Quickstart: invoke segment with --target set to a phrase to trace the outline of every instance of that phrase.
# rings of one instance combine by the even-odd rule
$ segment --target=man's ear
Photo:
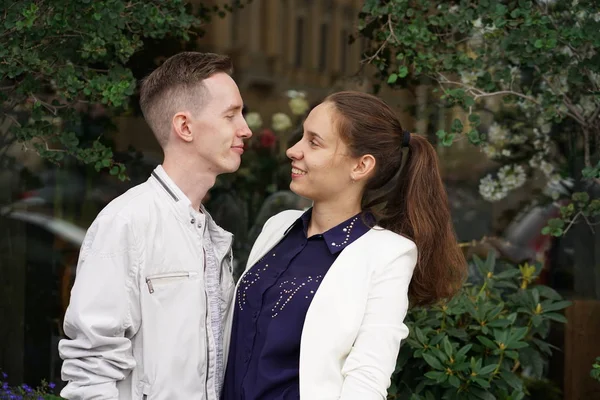
[[[370,154],[366,154],[358,158],[358,159],[351,173],[351,179],[354,181],[359,181],[368,179],[375,170],[376,163],[376,159]]]
[[[173,129],[177,137],[186,142],[190,142],[194,139],[191,130],[191,115],[187,112],[178,112],[173,116],[172,123]]]

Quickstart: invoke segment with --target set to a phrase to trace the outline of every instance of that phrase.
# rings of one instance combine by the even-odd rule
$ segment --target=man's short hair
[[[233,71],[231,59],[227,56],[211,53],[183,52],[169,58],[142,81],[140,92],[140,104],[142,112],[148,124],[154,133],[159,143],[164,147],[168,140],[173,116],[178,112],[191,107],[196,110],[200,108],[205,97],[203,86],[203,81],[215,74],[222,72],[231,75]]]

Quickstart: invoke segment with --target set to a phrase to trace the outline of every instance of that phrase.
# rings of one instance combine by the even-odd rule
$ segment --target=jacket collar
[[[219,253],[225,253],[223,249],[231,246],[232,238],[234,236],[217,225],[203,205],[200,206],[200,211],[193,208],[190,200],[168,175],[161,165],[158,165],[151,174],[151,179],[158,186],[158,190],[162,192],[172,206],[177,218],[192,228],[196,225],[200,224],[208,230],[212,241],[221,251],[216,251]],[[225,256],[223,254],[218,255]]]

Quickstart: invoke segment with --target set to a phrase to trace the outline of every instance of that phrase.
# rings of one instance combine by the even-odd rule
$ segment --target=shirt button
[[[197,226],[198,228],[202,228],[202,224],[200,221]]]

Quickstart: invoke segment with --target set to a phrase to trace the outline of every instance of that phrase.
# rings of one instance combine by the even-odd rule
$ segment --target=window
[[[327,67],[327,62],[328,42],[329,38],[328,33],[328,26],[326,23],[322,23],[320,29],[320,41],[319,39],[320,44],[319,59],[318,67],[321,72],[325,71]]]
[[[346,72],[347,68],[347,61],[348,39],[348,31],[344,28],[341,33],[340,54],[340,71],[342,72]]]
[[[295,67],[301,67],[303,63],[304,41],[304,18],[298,17],[296,23],[296,37],[295,56],[294,63]]]

